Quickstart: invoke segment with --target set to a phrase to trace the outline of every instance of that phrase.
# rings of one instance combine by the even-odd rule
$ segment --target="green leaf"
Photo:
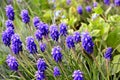
[[[111,72],[112,75],[119,72],[120,70],[120,55],[117,55],[113,57],[112,66],[111,71],[112,69],[112,74]]]
[[[102,14],[103,12],[103,8],[102,10],[101,6],[99,6],[95,8],[94,9],[93,11],[98,14]]]
[[[117,48],[120,43],[120,27],[117,27],[117,28],[113,30],[113,31],[109,33],[107,40],[107,45],[112,47],[115,48],[120,49],[118,48]],[[119,49],[118,51],[120,51]]]

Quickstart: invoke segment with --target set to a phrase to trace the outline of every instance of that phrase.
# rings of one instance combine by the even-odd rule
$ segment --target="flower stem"
[[[18,75],[23,79],[21,80],[26,80],[22,74],[21,74],[19,70],[17,71]]]
[[[69,80],[68,77],[65,72],[63,68],[63,66],[61,62],[57,63],[59,64],[62,70],[62,71],[64,74],[66,78],[66,80]]]
[[[104,75],[104,74],[99,66],[99,65],[96,59],[93,54],[92,52],[91,56],[95,62],[97,67],[98,67],[98,69],[103,77],[105,78],[103,79],[106,79]]]
[[[107,75],[107,79],[110,80],[109,77],[109,71],[108,64],[108,60],[106,58],[106,67]]]

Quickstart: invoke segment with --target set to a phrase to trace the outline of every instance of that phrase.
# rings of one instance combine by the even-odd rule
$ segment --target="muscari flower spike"
[[[61,74],[59,69],[56,65],[53,70],[53,73],[55,77],[60,76],[60,74]]]
[[[34,38],[31,36],[30,36],[26,38],[26,48],[29,52],[29,53],[33,54],[37,53],[37,47],[34,41]]]
[[[42,34],[40,30],[36,30],[35,34],[35,38],[39,41],[43,40],[42,39]]]
[[[28,12],[28,10],[25,10],[25,9],[21,11],[21,17],[23,22],[27,24],[28,23],[30,22],[30,18]]]
[[[18,70],[18,66],[19,66],[17,61],[15,57],[9,54],[6,59],[6,62],[9,67],[11,70],[16,71]]]
[[[69,49],[76,47],[75,46],[74,40],[73,36],[70,35],[66,37],[66,44]]]
[[[62,36],[66,36],[68,34],[67,29],[67,25],[64,23],[62,23],[59,25],[60,29],[60,35]]]
[[[22,52],[22,40],[21,42],[20,37],[16,34],[14,34],[11,39],[11,48],[13,53],[16,54],[18,54],[21,50]]]
[[[62,57],[61,48],[59,46],[55,46],[52,50],[51,54],[52,54],[53,59],[57,62],[61,62],[62,61]]]
[[[38,70],[38,72],[37,70],[35,74],[36,80],[44,80],[45,78],[44,72]]]
[[[14,10],[12,6],[13,5],[7,5],[5,9],[6,11],[6,15],[8,18],[8,19],[13,21],[14,19],[14,14],[15,16]]]
[[[60,33],[59,35],[59,33],[58,29],[56,25],[51,25],[50,28],[50,34],[51,38],[55,41],[58,41]]]
[[[42,72],[43,72],[47,69],[47,65],[45,61],[43,60],[45,59],[39,58],[37,61],[37,69]]]
[[[86,10],[87,12],[91,12],[92,10],[91,6],[86,6]]]
[[[37,27],[40,22],[39,16],[38,18],[37,16],[33,18],[33,23],[36,28],[37,28]]]
[[[73,38],[74,36],[74,41],[77,43],[81,42],[81,36],[79,32],[77,30],[75,33],[74,31]]]
[[[48,24],[41,22],[43,23],[39,23],[38,28],[41,32],[41,33],[43,36],[47,36],[49,32],[49,28]]]
[[[93,7],[97,7],[98,3],[96,2],[94,2],[93,5]]]
[[[8,20],[10,19],[6,20],[5,24],[7,29],[8,27],[9,29],[9,27],[13,29],[14,29],[14,26],[12,20]]]
[[[120,6],[120,0],[114,0],[114,4],[117,6]]]
[[[11,38],[14,33],[14,30],[12,28],[8,28],[3,32],[2,33],[2,41],[5,45],[9,47],[11,43]]]
[[[104,4],[109,5],[110,4],[110,0],[104,0]]]
[[[70,5],[71,4],[71,0],[66,0],[67,5]]]
[[[46,48],[46,44],[45,43],[41,43],[40,46],[40,48],[41,52],[45,52]]]
[[[73,76],[73,80],[84,80],[83,75],[83,73],[79,70],[75,70],[73,73],[72,78]]]
[[[104,58],[108,60],[110,60],[112,56],[112,51],[114,50],[110,47],[108,47],[104,55]]]
[[[81,7],[80,4],[77,8],[77,10],[78,14],[82,15],[83,13],[82,5]]]
[[[81,36],[82,47],[83,47],[85,51],[89,54],[93,53],[93,50],[94,44],[92,40],[92,38],[89,34],[88,32],[83,32]]]

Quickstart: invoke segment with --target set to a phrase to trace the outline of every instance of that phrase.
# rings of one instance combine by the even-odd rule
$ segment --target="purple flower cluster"
[[[45,78],[44,72],[38,71],[37,70],[35,74],[36,80],[44,80]]]
[[[60,76],[60,74],[61,74],[59,69],[56,65],[53,70],[53,73],[55,77]]]
[[[65,36],[68,34],[67,29],[67,25],[64,23],[62,23],[59,25],[60,29],[60,35]]]
[[[82,5],[81,7],[80,4],[77,8],[77,10],[78,14],[82,15],[83,13]]]
[[[39,41],[43,40],[42,39],[42,34],[40,30],[36,30],[35,35],[36,39]]]
[[[18,70],[18,66],[19,66],[17,61],[15,57],[9,54],[7,57],[6,62],[10,69],[14,71],[17,71]]]
[[[75,70],[73,73],[72,78],[73,76],[73,80],[84,80],[83,75],[83,73],[79,70]]]
[[[120,0],[114,0],[114,4],[117,6],[120,6]]]
[[[108,47],[104,55],[104,58],[110,60],[112,56],[112,51],[114,50],[110,47]]]
[[[94,2],[93,5],[93,7],[97,7],[98,3],[96,2]]]
[[[43,22],[39,23],[38,28],[43,36],[47,36],[49,32],[49,28],[48,24],[42,23]]]
[[[82,47],[83,47],[85,51],[89,54],[93,53],[93,48],[94,44],[92,40],[92,38],[89,34],[88,32],[83,32],[81,36]]]
[[[66,37],[66,44],[69,49],[70,49],[75,47],[74,38],[74,37],[70,35]]]
[[[109,5],[110,4],[110,0],[104,0],[104,4]]]
[[[47,68],[47,65],[45,61],[43,60],[45,59],[39,58],[37,61],[37,65],[36,63],[38,71],[35,73],[36,80],[44,80],[45,78],[44,72]]]
[[[47,69],[47,65],[45,61],[43,60],[45,59],[39,58],[37,61],[37,69],[42,72],[43,72]]]
[[[14,34],[11,39],[11,48],[14,54],[18,54],[21,50],[22,52],[22,43],[19,36],[16,34]]]
[[[51,53],[53,58],[56,62],[61,62],[62,61],[62,57],[61,48],[58,46],[57,46],[53,48]]]
[[[55,41],[58,41],[59,37],[60,33],[59,35],[58,27],[55,25],[51,25],[50,28],[50,34],[51,38]]]
[[[26,47],[30,54],[31,53],[32,54],[37,53],[37,47],[32,36],[30,36],[26,38]]]
[[[41,43],[40,46],[40,48],[41,52],[45,52],[46,46],[46,44],[45,43]]]
[[[21,13],[21,17],[23,22],[25,23],[29,23],[30,22],[30,18],[27,10],[22,10]]]
[[[8,19],[13,21],[14,19],[14,13],[15,15],[14,10],[12,6],[13,5],[7,5],[5,9],[6,11],[6,15],[8,18]]]
[[[14,33],[14,30],[12,28],[8,28],[3,32],[2,33],[2,41],[6,46],[10,46],[11,42],[11,38]]]
[[[6,20],[5,24],[7,29],[8,27],[9,29],[9,27],[13,29],[14,29],[14,26],[12,20],[8,20],[10,19]]]
[[[71,4],[71,0],[66,0],[67,5],[70,5]]]
[[[80,33],[76,31],[77,32],[74,32],[73,38],[74,36],[74,41],[77,43],[81,42],[81,37]]]
[[[39,16],[38,18],[37,16],[33,18],[33,23],[36,28],[37,28],[37,27],[40,22]]]
[[[87,12],[91,12],[92,10],[91,6],[86,6],[86,10]]]

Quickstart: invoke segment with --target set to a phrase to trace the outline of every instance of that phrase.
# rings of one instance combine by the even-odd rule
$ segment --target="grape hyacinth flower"
[[[94,2],[93,5],[93,7],[97,7],[98,3],[96,2]]]
[[[87,12],[91,12],[92,10],[91,6],[86,6],[86,10]]]
[[[22,52],[22,40],[21,42],[20,37],[16,34],[14,34],[11,39],[11,48],[13,53],[16,54],[18,54],[21,50]]]
[[[27,10],[26,11],[25,9],[21,11],[21,17],[23,22],[25,23],[29,23],[30,22],[30,18]]]
[[[14,19],[14,13],[15,15],[14,10],[12,6],[13,5],[7,5],[5,9],[6,11],[6,15],[8,18],[8,19],[13,21]]]
[[[6,59],[6,62],[9,67],[11,70],[16,71],[18,70],[18,66],[19,66],[17,61],[15,57],[9,54]]]
[[[58,67],[56,66],[55,65],[53,72],[53,73],[55,77],[60,76],[60,71]]]
[[[84,80],[83,75],[83,73],[79,70],[75,70],[73,73],[72,78],[73,76],[73,80]]]
[[[9,27],[13,29],[14,29],[14,26],[12,21],[10,20],[6,20],[6,23],[5,21],[6,28],[10,28]]]
[[[67,5],[70,5],[71,4],[71,0],[66,0]]]
[[[117,6],[120,6],[120,0],[114,0],[114,4]]]
[[[61,62],[62,61],[62,57],[61,48],[58,46],[57,46],[53,48],[51,53],[53,58],[56,62]]]
[[[42,72],[43,72],[47,69],[47,65],[45,61],[43,60],[45,59],[39,58],[37,61],[37,69]]]
[[[51,38],[55,41],[58,41],[60,33],[59,35],[59,33],[58,29],[56,25],[51,25],[50,28],[50,34]]]
[[[85,51],[89,54],[93,53],[93,48],[94,44],[92,40],[92,38],[89,34],[88,32],[83,32],[81,36],[82,47],[83,47]]]
[[[35,35],[36,39],[39,41],[43,40],[42,39],[42,34],[40,30],[36,30]]]
[[[39,16],[38,18],[37,16],[33,18],[33,23],[36,28],[37,28],[37,27],[40,22]]]
[[[81,7],[80,4],[77,8],[77,10],[78,14],[82,15],[83,13],[82,5]]]
[[[41,43],[40,46],[40,48],[41,52],[45,52],[46,48],[46,44],[45,43]]]
[[[77,43],[81,42],[81,36],[79,32],[77,31],[78,32],[74,32],[73,38],[74,36],[74,41]]]
[[[69,49],[74,48],[75,47],[74,40],[73,36],[70,35],[66,37],[66,44]]]
[[[8,28],[3,32],[2,33],[2,42],[6,45],[4,46],[8,46],[9,47],[11,43],[11,38],[14,33],[14,30],[12,28]]]
[[[38,72],[37,70],[35,74],[36,80],[44,80],[45,78],[44,72],[42,72],[38,70]]]
[[[110,47],[108,47],[104,55],[104,58],[108,60],[110,60],[112,56],[112,51],[114,50]]]
[[[32,36],[30,36],[26,38],[26,48],[29,52],[30,53],[32,54],[37,53],[37,47]]]
[[[109,5],[110,4],[110,0],[104,0],[104,4]]]
[[[44,36],[47,36],[49,32],[49,28],[48,24],[42,23],[41,22],[38,26],[38,29],[42,32],[40,33]]]
[[[59,25],[60,29],[60,35],[62,36],[66,36],[68,34],[67,29],[67,25],[64,23],[62,23]]]

